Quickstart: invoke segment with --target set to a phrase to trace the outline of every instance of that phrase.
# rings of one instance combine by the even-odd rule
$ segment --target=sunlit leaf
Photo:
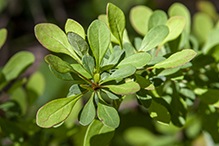
[[[151,15],[148,21],[148,30],[149,30],[156,26],[161,25],[165,25],[168,19],[166,12],[165,12],[161,10],[155,10]]]
[[[130,81],[123,84],[117,85],[107,85],[103,86],[108,88],[113,92],[119,95],[123,95],[132,94],[140,90],[140,88],[139,84],[133,81]]]
[[[121,9],[114,5],[115,4],[109,3],[108,2],[107,9],[107,14],[108,22],[110,30],[115,37],[120,42],[120,46],[122,46],[123,42],[123,35],[125,27],[125,16]]]
[[[215,5],[213,5],[213,3],[209,1],[199,1],[198,0],[197,5],[198,10],[207,14],[215,20],[219,19],[218,18],[218,15]]]
[[[67,35],[69,32],[73,32],[79,35],[84,39],[85,39],[85,33],[84,29],[79,23],[72,19],[67,19],[66,23],[65,24],[65,31]]]
[[[121,68],[122,67],[131,65],[137,68],[143,67],[144,66],[148,63],[150,62],[151,58],[152,58],[150,54],[145,52],[140,52],[135,54],[134,54],[122,60],[117,66],[117,68]]]
[[[132,8],[130,12],[130,19],[132,26],[135,30],[137,32],[141,35],[144,36],[147,34],[148,30],[148,21],[152,13],[152,10],[148,7],[144,6],[140,5],[142,6],[137,6]]]
[[[35,26],[35,33],[36,37],[41,44],[46,48],[53,52],[59,53],[63,53],[68,55],[72,57],[79,62],[81,62],[81,61],[78,57],[74,51],[72,47],[69,43],[66,35],[59,27],[53,24],[47,23],[40,23]]]
[[[155,27],[150,30],[143,39],[142,42],[140,49],[137,51],[148,51],[152,49],[158,45],[159,45],[160,42],[168,35],[169,31],[168,27],[164,25],[159,25]]]
[[[205,43],[202,49],[205,54],[209,52],[213,47],[219,44],[219,40],[218,42],[219,38],[219,28],[215,28],[217,29],[213,29],[210,34],[209,34]]]
[[[189,49],[185,49],[181,51],[173,54],[165,60],[154,65],[155,66],[149,67],[152,68],[165,68],[165,69],[178,67],[188,62],[195,57],[197,53],[193,50]]]
[[[106,51],[108,48],[110,41],[110,32],[106,24],[103,22],[99,20],[96,20],[92,22],[88,29],[88,35],[87,33],[89,44],[94,56],[95,57],[97,70],[99,71],[99,70],[101,63]]]
[[[167,37],[163,40],[159,46],[161,46],[167,42],[175,39],[182,33],[184,26],[185,28],[186,21],[184,17],[180,16],[175,16],[171,17],[167,22],[166,25],[167,25],[169,29],[169,33]]]
[[[77,101],[82,95],[83,94],[77,94],[79,95],[72,96],[72,97],[56,99],[51,101],[43,106],[38,110],[37,115],[36,121],[38,126],[45,128],[49,128],[59,124],[65,120],[67,118],[71,111],[74,105]]]

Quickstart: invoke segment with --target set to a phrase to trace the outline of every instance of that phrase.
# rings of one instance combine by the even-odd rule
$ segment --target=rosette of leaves
[[[76,102],[87,93],[91,93],[88,101],[82,109],[78,117],[79,123],[85,126],[89,124],[84,140],[84,145],[92,145],[92,143],[98,145],[106,145],[112,137],[114,129],[119,126],[120,121],[118,113],[119,106],[126,95],[137,93],[137,98],[142,104],[149,105],[146,100],[148,93],[144,93],[150,90],[155,90],[154,84],[150,79],[154,76],[145,76],[145,72],[150,72],[155,69],[169,69],[178,67],[190,61],[197,53],[190,49],[185,49],[175,53],[171,54],[166,58],[160,56],[154,55],[152,51],[156,48],[158,53],[164,44],[180,35],[185,25],[184,17],[179,16],[171,18],[167,23],[161,23],[157,25],[152,24],[149,31],[143,35],[145,35],[138,48],[133,46],[129,40],[127,30],[124,28],[126,23],[124,14],[121,9],[114,5],[109,3],[106,10],[106,14],[101,15],[90,24],[86,35],[82,26],[77,22],[69,18],[65,25],[65,33],[57,25],[46,23],[42,23],[35,26],[35,34],[39,42],[46,48],[53,52],[67,54],[78,63],[70,63],[65,61],[59,57],[51,54],[46,56],[45,60],[49,65],[49,67],[54,75],[61,79],[72,81],[73,84],[70,89],[67,97],[54,100],[46,104],[39,109],[37,115],[37,123],[40,127],[47,128],[58,126],[63,123],[70,113]],[[153,100],[150,105],[150,111],[154,117],[158,116],[158,120],[164,122],[168,124],[169,120],[160,120],[160,117],[169,119],[168,110],[163,106],[161,107],[157,100]],[[107,96],[109,100],[103,99],[103,93]],[[182,26],[178,29],[173,28],[178,25]],[[142,93],[142,96],[138,96],[138,93]],[[155,111],[157,108],[159,111]]]

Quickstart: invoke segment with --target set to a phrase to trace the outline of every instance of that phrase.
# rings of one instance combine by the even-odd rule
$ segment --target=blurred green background
[[[48,66],[43,59],[45,55],[49,53],[49,51],[42,47],[36,39],[34,35],[34,26],[39,23],[54,23],[63,29],[67,18],[73,19],[79,22],[86,30],[90,23],[100,15],[105,13],[106,4],[110,1],[122,9],[126,16],[127,21],[126,25],[131,41],[138,35],[131,26],[129,20],[129,12],[131,8],[137,5],[145,5],[151,8],[152,10],[159,9],[166,11],[174,2],[179,2],[185,5],[189,10],[192,16],[197,10],[196,6],[197,0],[115,0],[0,0],[0,28],[6,28],[8,31],[8,35],[6,43],[0,51],[0,68],[4,66],[11,56],[22,50],[26,50],[32,52],[35,57],[35,62],[21,77],[29,77],[38,71],[44,78],[42,82],[39,81],[39,86],[46,86],[29,112],[27,113],[33,117],[25,120],[32,120],[32,122],[25,123],[21,123],[18,127],[27,131],[28,135],[23,136],[29,141],[23,145],[44,146],[65,146],[76,145],[80,146],[86,127],[74,125],[70,122],[66,122],[67,124],[56,129],[42,129],[36,126],[34,119],[38,108],[50,100],[61,97],[65,97],[71,84],[70,82],[66,82],[58,79],[49,71]],[[188,115],[188,119],[191,118],[191,124],[187,130],[180,132],[182,130],[173,126],[165,126],[157,123],[148,116],[150,115],[145,115],[144,109],[138,106],[137,105],[137,101],[131,103],[127,101],[133,98],[131,95],[122,105],[121,116],[121,124],[117,131],[111,144],[113,146],[142,146],[146,145],[150,146],[155,145],[159,146],[166,145],[196,145],[194,146],[209,145],[202,142],[202,137],[209,138],[209,134],[205,133],[198,136],[200,132],[200,123],[198,117],[195,115]],[[1,128],[0,131],[0,145],[16,145],[1,133]],[[83,101],[78,102],[78,109],[75,109],[76,113],[70,118],[76,119],[77,112],[81,107]],[[211,0],[218,10],[219,8],[219,0]],[[24,96],[22,91],[18,90],[15,96]],[[183,137],[184,132],[190,137]],[[0,99],[3,98],[1,94]],[[192,139],[196,137],[194,141]]]

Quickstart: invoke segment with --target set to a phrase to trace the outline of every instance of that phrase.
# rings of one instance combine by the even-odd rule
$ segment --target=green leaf
[[[166,69],[173,68],[181,66],[186,63],[193,59],[196,55],[197,54],[194,50],[190,49],[185,49],[179,52],[177,52],[173,54],[165,60],[154,65],[154,66],[148,68],[164,68]]]
[[[111,140],[113,138],[115,129],[104,125],[103,123],[98,120],[95,119],[88,127],[84,138],[83,146],[104,146],[108,144]]]
[[[139,82],[140,87],[144,89],[148,89],[147,88],[153,85],[150,81],[142,76],[141,76],[137,74],[135,74],[136,80],[138,84]]]
[[[108,78],[104,80],[101,84],[112,80],[117,80],[125,78],[135,73],[136,69],[134,66],[125,66],[123,67],[122,67],[117,70],[111,74]]]
[[[98,103],[97,112],[98,118],[99,118],[102,123],[103,121],[103,124],[112,128],[117,128],[119,126],[120,120],[118,113],[115,108],[101,103],[101,102]]]
[[[186,32],[189,36],[190,32],[191,24],[191,16],[189,10],[188,11],[187,7],[180,3],[176,2],[177,3],[172,4],[168,10],[168,13],[170,17],[177,16],[182,16],[184,17],[186,21],[185,28]]]
[[[150,62],[151,58],[152,58],[150,54],[145,52],[140,52],[135,54],[134,54],[122,60],[117,66],[117,68],[121,68],[122,67],[131,65],[137,68],[143,67],[144,66],[148,63]]]
[[[78,118],[79,122],[81,125],[85,126],[91,123],[94,119],[96,114],[96,110],[93,102],[94,92],[93,93],[90,99],[89,100],[82,109],[80,113]]]
[[[116,65],[118,62],[120,58],[124,52],[124,50],[122,50],[119,48],[115,48],[113,51],[113,52],[109,57],[107,64],[110,65],[108,64]]]
[[[29,52],[25,51],[20,51],[10,58],[10,59],[7,63],[2,70],[2,72],[4,76],[7,81],[10,81],[16,78],[26,70],[34,61],[34,59],[35,59],[33,54]]]
[[[136,32],[143,36],[145,36],[147,34],[148,30],[148,21],[152,13],[152,10],[148,7],[142,5],[140,6],[136,6],[131,9],[130,14],[130,19],[132,27],[134,28]]]
[[[106,14],[102,14],[98,16],[98,20],[101,20],[103,22],[109,27],[107,15]],[[115,37],[112,33],[111,31],[111,41],[116,44],[119,44],[119,40],[118,42],[117,38],[115,38]]]
[[[67,35],[69,32],[73,32],[77,34],[83,38],[84,40],[85,38],[85,33],[84,29],[79,23],[72,19],[67,19],[67,20],[65,24],[65,31]]]
[[[71,64],[71,68],[72,66],[74,70],[78,72],[77,74],[80,73],[81,74],[80,77],[82,75],[83,76],[87,78],[87,79],[91,79],[93,77],[89,74],[91,73],[87,73],[89,72],[83,68],[80,64]]]
[[[74,72],[74,70],[69,63],[64,61],[60,58],[57,56],[50,54],[46,56],[45,57],[45,61],[53,68],[58,72],[61,73]]]
[[[137,51],[148,51],[152,49],[158,45],[159,45],[160,42],[168,35],[169,31],[168,27],[164,25],[159,25],[155,27],[150,30],[143,39],[142,42],[140,49]]]
[[[75,59],[76,60],[80,63],[81,63],[81,61],[77,55],[75,53],[72,47],[69,43],[66,35],[59,27],[53,24],[47,23],[40,23],[42,24],[37,24],[35,27],[35,33],[36,37],[38,40],[44,47],[53,52],[59,53],[63,53],[68,55]]]
[[[130,56],[134,54],[134,47],[129,43],[125,43],[123,44],[123,48],[125,51],[125,58]]]
[[[195,35],[198,39],[200,43],[203,43],[212,30],[214,25],[214,23],[210,17],[206,14],[201,12],[197,12],[193,17],[193,31]]]
[[[123,42],[123,35],[125,27],[125,16],[121,9],[118,8],[118,7],[111,3],[108,3],[107,8],[107,14],[108,22],[110,30],[115,37],[120,43],[120,46],[122,46]]]
[[[67,96],[68,97],[74,96],[82,93],[81,90],[77,84],[75,84],[71,86],[69,90],[69,92]]]
[[[67,33],[68,39],[75,52],[81,57],[83,57],[83,56],[88,54],[89,48],[88,44],[87,43],[82,37],[77,34],[73,32],[69,32],[68,35]]]
[[[161,46],[165,44],[166,42],[176,39],[182,32],[185,26],[186,22],[185,18],[181,16],[174,16],[172,17],[167,21],[166,25],[167,25],[169,29],[169,33],[167,37],[163,40],[159,46]]]
[[[123,95],[132,94],[140,90],[140,88],[139,84],[133,81],[129,81],[123,84],[117,85],[107,85],[103,86],[109,88],[112,92],[119,95]]]
[[[203,12],[207,14],[215,20],[218,20],[218,14],[216,8],[212,3],[213,2],[207,1],[198,1],[197,4],[198,10],[201,12]]]
[[[83,94],[77,94],[79,95],[72,96],[72,97],[56,99],[49,102],[43,106],[38,110],[37,115],[36,121],[38,126],[45,128],[49,128],[59,124],[65,120],[67,118],[71,111],[74,105],[77,101]]]
[[[165,25],[168,19],[166,12],[165,12],[161,10],[155,10],[151,15],[148,21],[148,30],[149,30],[156,26],[161,25]]]
[[[97,71],[99,72],[100,68],[101,62],[104,56],[106,51],[108,48],[110,41],[110,32],[106,24],[103,22],[99,20],[96,20],[92,22],[88,29],[88,39],[90,46],[91,49],[95,58],[96,62]]]
[[[93,57],[89,55],[84,55],[86,56],[83,56],[82,60],[82,64],[85,69],[89,72],[91,76],[93,76],[95,68],[95,63]]]
[[[160,103],[159,103],[154,100],[153,99],[149,108],[148,107],[148,112],[149,112],[151,117],[156,120],[163,123],[169,124],[171,117],[170,113],[169,112],[165,106]]]
[[[142,105],[146,108],[149,108],[151,104],[152,100],[152,98],[149,94],[145,89],[140,89],[137,93],[136,91],[136,96],[141,105]]]
[[[219,28],[216,28],[212,30],[210,34],[209,34],[205,43],[202,49],[205,54],[206,54],[214,47],[219,44],[219,40],[218,42],[219,38]]]
[[[7,37],[7,29],[3,28],[1,29],[0,30],[0,39],[1,37],[0,42],[0,50],[1,48],[5,42]]]
[[[101,92],[102,90],[105,94],[106,92],[106,94],[110,99],[115,100],[119,99],[121,98],[117,95],[111,92],[104,89],[101,89]]]
[[[52,73],[58,78],[62,80],[70,81],[74,80],[70,72],[64,73],[65,74],[57,72],[54,68],[49,65],[49,68]]]

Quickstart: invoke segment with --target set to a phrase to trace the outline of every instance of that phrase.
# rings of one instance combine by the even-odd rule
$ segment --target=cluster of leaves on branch
[[[136,37],[131,42],[129,38],[129,33],[126,29],[126,19],[121,9],[111,3],[107,4],[106,14],[99,15],[90,25],[86,34],[83,27],[75,20],[67,19],[64,31],[54,24],[48,23],[42,23],[35,26],[35,36],[41,44],[53,53],[46,56],[45,60],[49,65],[49,69],[57,78],[68,81],[72,84],[66,97],[53,100],[44,105],[38,110],[36,120],[37,125],[52,131],[55,140],[60,141],[71,136],[75,143],[86,146],[103,146],[109,144],[115,134],[121,141],[121,137],[125,139],[126,145],[169,145],[178,143],[182,140],[186,144],[194,144],[210,134],[215,143],[219,143],[219,112],[218,108],[219,102],[219,75],[219,23],[218,15],[213,5],[206,1],[199,1],[198,6],[199,12],[194,15],[192,24],[190,13],[184,5],[176,3],[170,6],[167,13],[161,10],[152,11],[149,7],[141,5],[133,7],[130,12],[130,21],[133,28],[141,37]],[[25,78],[17,79],[6,92],[4,88],[26,70],[34,62],[34,57],[30,52],[23,51],[14,55],[0,71],[0,89],[10,95],[12,100],[0,104],[0,110],[4,111],[4,117],[0,117],[0,130],[6,133],[12,141],[26,145],[33,144],[33,139],[38,138],[41,145],[43,140],[49,134],[38,127],[34,127],[33,117],[27,113],[36,99],[42,93],[44,84],[36,84],[43,80],[42,75],[38,72],[32,75],[29,80]],[[143,111],[159,123],[153,122],[159,134],[154,135],[143,127],[128,127],[123,134],[116,130],[120,124],[119,107],[131,95],[135,98]],[[82,127],[79,132],[77,125],[70,130],[66,127],[55,133],[56,129],[50,127],[57,127],[61,128],[63,123],[69,123],[68,118],[72,119],[70,113],[77,113],[77,105],[83,97],[88,99],[78,115],[78,120]],[[0,29],[0,47],[4,44],[7,34],[6,29]],[[24,94],[23,84],[29,98],[27,102],[20,93]],[[17,119],[18,115],[22,115],[26,120]],[[44,145],[54,142],[45,141]],[[184,138],[179,140],[179,135]],[[13,128],[7,129],[8,125]],[[64,58],[60,53],[65,54]],[[19,95],[19,99],[14,97]],[[141,123],[137,121],[133,124]],[[19,105],[20,109],[15,108]]]
[[[186,18],[182,16],[175,16],[174,10],[171,14],[169,19],[164,11],[147,12],[147,7],[141,6],[137,6],[131,10],[130,18],[133,26],[137,31],[145,37],[143,39],[137,38],[134,47],[129,40],[128,33],[125,28],[126,21],[123,12],[115,5],[108,3],[106,13],[106,15],[101,15],[90,24],[86,35],[82,26],[72,19],[68,19],[65,25],[65,33],[57,25],[46,23],[42,23],[35,26],[35,33],[38,40],[43,46],[53,52],[66,54],[73,58],[76,62],[70,63],[63,60],[59,57],[51,54],[46,56],[45,59],[54,75],[63,80],[69,80],[74,83],[69,90],[67,97],[54,100],[46,104],[40,108],[37,114],[37,124],[41,127],[48,128],[61,125],[68,116],[77,101],[86,94],[90,92],[90,97],[78,116],[79,123],[85,126],[89,124],[83,144],[87,146],[92,136],[97,135],[93,132],[102,133],[111,133],[119,126],[120,120],[118,110],[121,103],[127,94],[135,94],[139,104],[147,108],[151,117],[160,122],[167,123],[171,121],[178,126],[183,126],[185,123],[186,114],[183,100],[178,93],[179,87],[177,80],[183,80],[183,70],[191,66],[188,62],[195,57],[197,53],[191,49],[183,49],[178,51],[172,51],[170,47],[164,46],[169,42],[178,38],[184,31],[184,40],[180,40],[182,45],[188,44],[188,36],[189,30],[186,23]],[[166,100],[161,97],[162,91],[164,86],[173,90],[166,96]],[[153,13],[148,20],[139,17],[138,14],[148,14]],[[99,132],[95,131],[98,125],[102,127]],[[103,145],[107,144],[112,136],[109,136],[108,141],[103,141]],[[107,94],[108,100],[103,98],[103,94]],[[95,142],[99,141],[98,137]]]

